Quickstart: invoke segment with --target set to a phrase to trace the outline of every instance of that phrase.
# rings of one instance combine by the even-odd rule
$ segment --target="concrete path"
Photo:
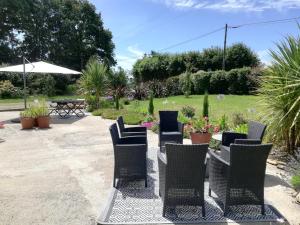
[[[0,138],[5,139],[0,145],[0,225],[7,225],[41,225],[88,225],[95,224],[112,186],[113,152],[108,127],[113,121],[104,120],[99,117],[88,116],[80,119],[54,119],[50,129],[44,130],[20,130],[20,124],[14,124],[7,122],[4,129],[0,129]],[[270,166],[267,171],[266,184],[266,200],[270,202],[285,215],[291,224],[300,225],[300,206],[292,203],[291,196],[287,193],[291,190],[286,183],[279,179],[278,172]],[[9,120],[18,117],[19,112],[0,112],[0,122]],[[157,136],[149,131],[149,145],[157,146]],[[189,139],[184,141],[188,143]]]

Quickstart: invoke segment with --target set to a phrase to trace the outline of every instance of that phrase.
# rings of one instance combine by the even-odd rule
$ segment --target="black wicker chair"
[[[178,113],[178,111],[159,111],[160,122],[159,125],[159,144],[160,148],[166,144],[167,142],[183,144],[183,129],[184,128],[183,124],[177,121]]]
[[[125,126],[124,121],[122,116],[121,116],[117,118],[117,122],[120,132],[121,137],[132,136],[147,136],[147,128],[145,127],[141,127],[135,126],[137,127],[131,127],[125,128]]]
[[[185,205],[202,206],[202,216],[205,217],[204,190],[205,168],[205,160],[208,149],[208,144],[203,144],[187,145],[166,143],[166,154],[161,153],[161,151],[158,151],[159,179],[159,192],[163,202],[163,216],[165,216],[167,206],[174,207],[177,205]]]
[[[244,134],[233,132],[223,132],[222,139],[222,145],[225,146],[230,146],[230,144],[234,143],[234,140],[237,139],[248,139],[252,140],[257,141],[259,140],[261,144],[266,128],[266,125],[262,124],[258,122],[253,121],[249,121],[248,126],[248,134]]]
[[[112,139],[114,151],[114,161],[115,159],[114,168],[114,172],[113,187],[116,187],[116,179],[145,179],[145,185],[147,188],[147,162],[146,158],[147,152],[147,141],[146,137],[141,136],[137,137],[121,137],[120,139],[116,123],[110,126],[110,131]]]
[[[272,144],[247,145],[243,144],[231,144],[230,149],[230,162],[224,159],[218,154],[212,151],[209,152],[210,156],[209,179],[209,196],[211,196],[211,190],[215,193],[220,201],[223,203],[224,209],[224,216],[227,215],[229,207],[235,205],[261,205],[261,214],[265,214],[264,203],[264,183],[267,158],[272,147]]]

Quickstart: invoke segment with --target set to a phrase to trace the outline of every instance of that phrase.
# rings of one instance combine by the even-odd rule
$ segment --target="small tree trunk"
[[[120,106],[119,105],[119,97],[117,94],[115,97],[115,104],[116,110],[119,110]]]
[[[290,152],[293,156],[294,155],[296,146],[296,132],[295,125],[291,128],[290,135]]]

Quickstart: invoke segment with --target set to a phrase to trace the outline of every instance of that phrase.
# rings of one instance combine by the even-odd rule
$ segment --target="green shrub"
[[[229,126],[228,125],[228,119],[226,115],[225,114],[219,119],[218,123],[219,121],[219,127],[221,131],[225,131],[228,130]]]
[[[154,115],[154,109],[153,98],[153,94],[151,91],[150,96],[148,110],[148,114],[150,115]]]
[[[184,76],[183,81],[182,92],[184,93],[185,97],[189,97],[191,94],[191,76],[190,72],[187,72]]]
[[[295,175],[291,178],[291,183],[293,187],[297,190],[300,190],[300,171],[299,174]]]
[[[236,69],[233,69],[228,72],[227,73],[226,77],[228,85],[228,93],[235,94],[249,94],[250,91],[252,87],[250,87],[249,77],[247,76],[251,76],[251,69],[246,67],[242,68]]]
[[[196,109],[194,107],[188,106],[184,106],[181,110],[182,113],[185,117],[192,118],[194,117]]]
[[[67,86],[66,90],[67,94],[72,95],[78,94],[77,93],[79,88],[77,84],[71,84]]]
[[[226,78],[226,74],[225,72],[220,70],[220,71],[209,72],[211,73],[210,80],[209,92],[211,93],[218,94],[226,94],[228,91],[228,84]]]
[[[130,100],[128,98],[124,98],[123,100],[123,104],[126,105],[130,105]]]
[[[194,89],[194,93],[197,94],[204,94],[207,89],[208,91],[210,84],[210,79],[211,73],[208,73],[204,71],[200,71],[192,75],[191,79],[193,84]]]
[[[202,116],[204,117],[208,117],[209,115],[209,103],[208,96],[208,92],[206,91],[204,96],[203,103],[203,107]]]
[[[182,93],[182,89],[180,87],[180,76],[173,76],[175,77],[171,77],[167,79],[166,78],[165,86],[166,84],[167,94],[168,96],[172,96],[184,94]]]
[[[178,121],[182,123],[183,124],[188,124],[191,120],[191,119],[185,116],[181,113],[179,113],[178,117]]]
[[[17,88],[8,80],[3,80],[5,81],[0,81],[0,97],[3,98],[12,98],[21,97],[22,95],[22,91],[18,88]]]
[[[238,133],[240,133],[247,134],[248,132],[248,125],[246,124],[240,124],[234,128],[234,131]]]
[[[235,127],[242,124],[247,124],[248,121],[247,120],[242,113],[233,113],[232,116],[232,122],[234,127]]]

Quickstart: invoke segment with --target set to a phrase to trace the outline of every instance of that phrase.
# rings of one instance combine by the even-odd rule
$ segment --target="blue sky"
[[[131,69],[132,65],[137,59],[142,57],[144,53],[148,53],[152,50],[159,51],[173,44],[192,38],[224,26],[226,22],[231,26],[247,23],[281,19],[296,17],[300,16],[300,0],[89,0],[96,6],[97,11],[101,12],[105,27],[112,31],[113,36],[113,40],[116,46],[115,53],[118,64],[126,69]],[[275,49],[275,42],[282,40],[284,35],[289,34],[297,35],[299,32],[296,21],[291,22],[245,26],[238,29],[228,29],[228,45],[238,42],[243,42],[252,48],[259,56],[263,62],[269,63],[268,49]],[[208,47],[215,46],[223,46],[224,30],[211,35],[174,48],[166,50],[173,53],[194,50],[201,50]]]

